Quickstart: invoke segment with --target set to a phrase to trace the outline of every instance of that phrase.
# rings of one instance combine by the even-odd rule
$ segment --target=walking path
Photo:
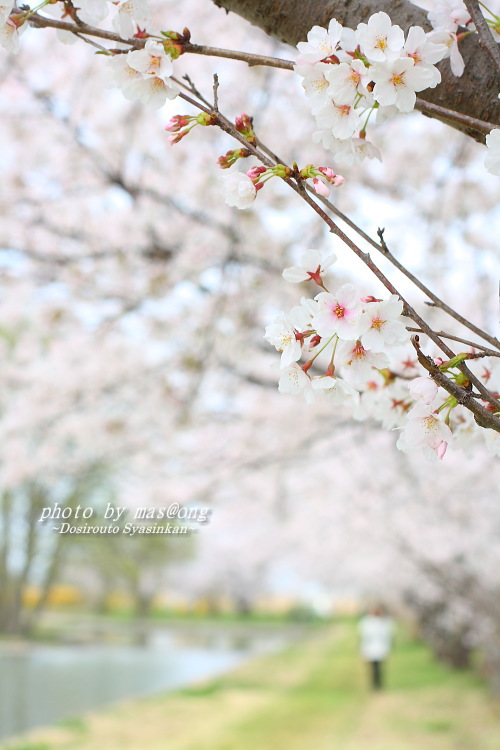
[[[373,695],[367,687],[367,676],[357,654],[355,627],[351,624],[341,623],[330,628],[320,629],[309,638],[277,654],[260,658],[223,677],[202,685],[167,695],[127,702],[90,716],[65,722],[54,728],[33,732],[24,739],[2,745],[0,750],[175,750],[423,750],[498,750],[500,746],[500,708],[488,696],[485,688],[470,674],[453,672],[435,663],[425,647],[400,638],[387,670],[387,690]]]

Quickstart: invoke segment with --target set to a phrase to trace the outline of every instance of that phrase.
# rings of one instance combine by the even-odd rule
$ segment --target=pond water
[[[236,639],[226,633],[197,634],[155,629],[141,635],[142,645],[120,644],[109,642],[54,646],[22,643],[0,645],[0,738],[4,739],[36,727],[51,724],[126,698],[180,688],[227,671],[256,654],[283,645],[283,635],[240,636]]]

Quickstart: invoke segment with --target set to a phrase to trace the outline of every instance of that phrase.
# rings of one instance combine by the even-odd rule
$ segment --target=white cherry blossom
[[[373,93],[376,101],[385,106],[395,105],[400,112],[406,113],[412,111],[415,105],[417,92],[436,85],[433,73],[424,66],[416,66],[412,57],[398,59],[392,62],[378,63],[372,66],[371,73],[375,85]]]
[[[336,355],[336,362],[340,363],[344,375],[347,380],[355,386],[362,387],[365,382],[370,379],[372,372],[372,367],[379,369],[383,369],[389,365],[389,360],[386,354],[382,353],[376,353],[364,348],[360,341],[342,341],[337,348]]]
[[[404,318],[401,314],[404,305],[397,295],[391,295],[388,300],[367,303],[365,309],[360,318],[359,328],[361,341],[364,346],[375,351],[383,351],[388,346],[395,346],[409,341],[409,333],[406,329]]]
[[[329,23],[328,30],[322,27],[314,26],[309,32],[307,36],[307,42],[299,42],[297,46],[302,60],[309,63],[315,63],[329,57],[334,54],[340,41],[343,29],[341,25],[335,19],[331,19]]]
[[[368,69],[361,60],[353,60],[350,64],[344,63],[326,66],[325,76],[329,83],[329,87],[328,92],[336,104],[341,105],[347,104],[352,106],[359,94],[369,99],[370,97],[366,87],[371,81],[371,76]]]
[[[446,31],[433,31],[429,36],[432,42],[438,45],[443,45],[446,49],[446,53],[443,59],[450,58],[450,66],[453,73],[456,77],[461,77],[465,68],[465,64],[462,56],[459,50],[457,34],[454,32],[444,30]]]
[[[404,34],[401,28],[396,25],[393,26],[390,18],[385,12],[381,11],[371,16],[367,24],[363,23],[358,24],[357,31],[357,39],[366,58],[371,62],[381,62],[394,60],[399,56],[404,44]]]
[[[132,37],[136,32],[136,28],[138,24],[143,28],[147,27],[150,21],[150,8],[147,0],[120,0],[117,4],[118,11],[113,21],[113,26],[123,39],[127,39]]]
[[[281,367],[285,368],[300,359],[302,351],[301,341],[296,338],[295,333],[295,327],[291,319],[282,312],[272,324],[266,327],[264,338],[281,353]]]
[[[433,77],[433,83],[432,88],[441,82],[441,75],[435,64],[445,58],[448,52],[446,45],[433,42],[421,27],[411,27],[408,32],[407,38],[403,50],[406,55],[414,60],[415,66],[422,66],[429,70]]]
[[[497,128],[492,130],[486,137],[486,143],[488,150],[484,163],[487,171],[494,175],[500,176],[500,129]]]
[[[360,116],[357,110],[353,107],[349,105],[337,105],[334,101],[330,102],[316,114],[316,120],[318,128],[329,131],[333,137],[340,139],[347,139],[354,135],[355,132],[360,129],[361,123]]]
[[[142,77],[157,77],[164,81],[173,74],[173,69],[172,58],[166,53],[162,43],[149,38],[145,44],[144,48],[132,51],[127,54],[127,62],[130,67],[142,74]]]
[[[336,262],[337,256],[333,253],[326,255],[318,250],[308,249],[301,257],[299,265],[286,268],[283,272],[283,278],[290,283],[300,283],[311,279],[316,281],[316,283],[321,282],[323,274],[330,266]]]
[[[359,401],[359,392],[353,387],[341,378],[326,375],[319,377],[312,378],[312,389],[316,391],[323,391],[328,398],[336,405],[347,404],[351,406],[356,406]]]
[[[452,438],[452,433],[448,425],[431,412],[428,405],[418,403],[408,414],[408,418],[402,434],[402,439],[398,440],[398,447],[403,450],[418,447],[429,446],[437,455],[441,459],[444,455],[448,444]]]
[[[296,395],[302,393],[307,403],[314,403],[314,394],[309,376],[303,370],[297,363],[294,363],[282,371],[279,381],[278,388],[279,392],[285,394]]]
[[[227,205],[241,209],[245,209],[250,207],[256,198],[257,192],[256,188],[250,177],[244,173],[237,171],[219,175],[219,177],[224,195],[224,199]]]
[[[23,24],[19,26],[7,15],[4,21],[0,17],[0,47],[2,47],[13,54],[17,54],[19,51],[19,41],[20,35],[24,32],[27,27],[27,24]]]
[[[312,65],[296,65],[294,68],[295,72],[302,77],[302,85],[307,96],[311,101],[313,116],[329,103],[329,83],[324,74],[333,66],[322,62]]]

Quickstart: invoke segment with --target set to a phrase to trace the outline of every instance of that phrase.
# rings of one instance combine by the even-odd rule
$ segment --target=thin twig
[[[433,293],[413,274],[400,263],[390,251],[384,239],[384,229],[379,228],[377,231],[381,243],[379,248],[395,267],[399,270],[432,300],[433,305],[441,309],[474,333],[482,338],[493,346],[500,350],[500,341],[487,333],[471,322],[466,319],[457,312],[451,308]]]
[[[218,108],[218,92],[219,82],[218,75],[214,73],[213,80],[213,92],[214,108],[217,112]]]
[[[246,63],[250,66],[257,66],[259,65],[289,70],[293,70],[295,64],[293,61],[277,58],[232,50],[210,47],[209,46],[186,43],[183,46],[185,52],[190,53],[215,57],[238,60]]]
[[[479,43],[488,54],[500,73],[500,51],[497,44],[481,10],[477,0],[464,0],[465,4],[478,33],[479,37]]]
[[[500,357],[500,352],[492,350],[477,343],[453,335],[439,330],[436,334],[441,337],[459,342],[471,347],[481,349],[481,353],[474,356],[480,357],[487,356]],[[425,333],[420,329],[407,327],[408,331],[419,333]]]

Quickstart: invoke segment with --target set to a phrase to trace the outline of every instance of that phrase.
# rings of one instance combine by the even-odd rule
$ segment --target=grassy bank
[[[173,694],[129,702],[81,719],[69,720],[54,728],[32,733],[23,741],[12,742],[1,746],[12,750],[421,750],[496,750],[500,747],[500,712],[488,698],[485,688],[471,674],[456,674],[434,662],[425,647],[400,638],[387,670],[387,691],[374,695],[368,690],[365,670],[357,654],[355,628],[345,623],[315,633],[307,641],[295,644],[281,653],[259,659],[222,678]]]

